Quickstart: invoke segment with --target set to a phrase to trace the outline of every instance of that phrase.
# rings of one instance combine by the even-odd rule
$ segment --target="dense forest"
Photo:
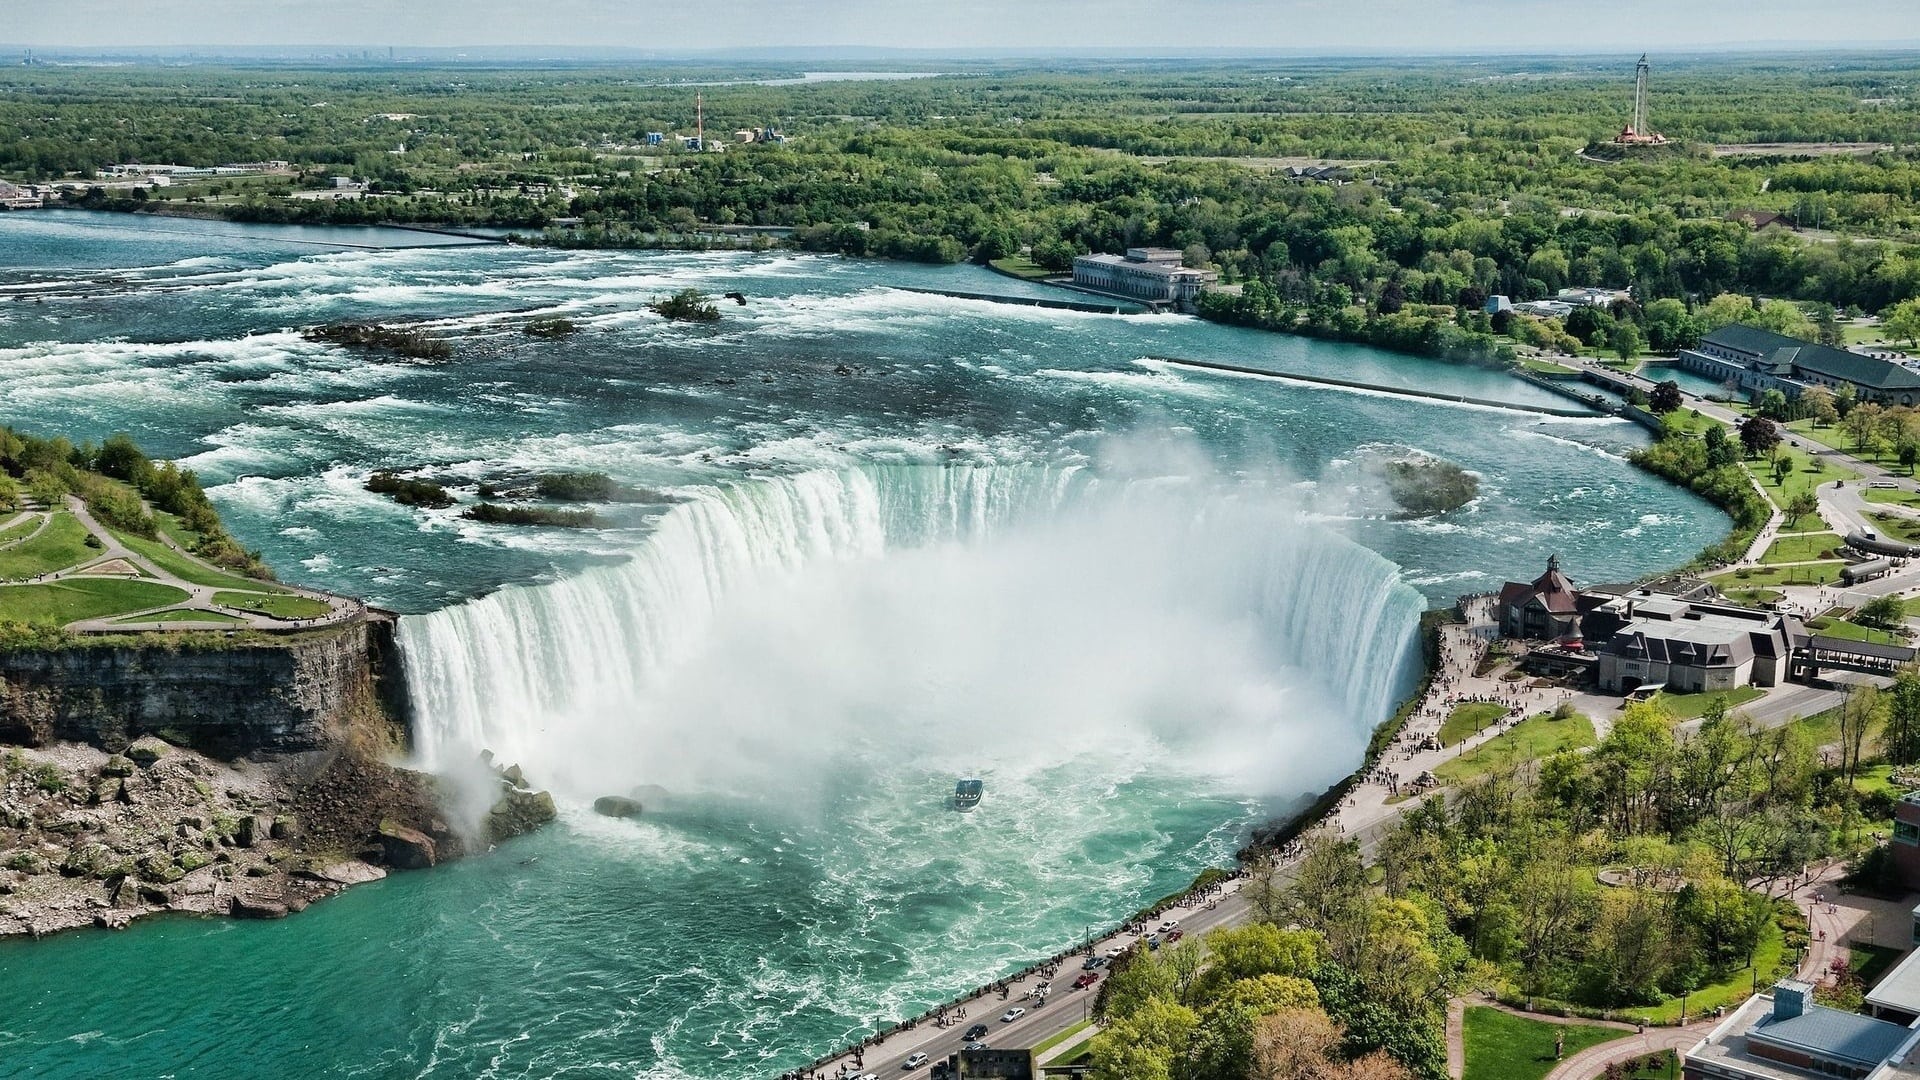
[[[1690,308],[1722,294],[1776,297],[1871,313],[1920,295],[1920,189],[1918,59],[1900,54],[1656,59],[1652,117],[1673,143],[1627,154],[1608,143],[1630,110],[1632,58],[1379,63],[1297,60],[1219,64],[1090,64],[1057,73],[983,67],[912,80],[692,85],[716,73],[610,69],[363,68],[359,70],[163,68],[0,70],[0,128],[20,135],[0,145],[0,174],[21,181],[87,176],[111,162],[215,163],[285,159],[295,172],[76,197],[116,210],[166,205],[252,220],[446,222],[515,227],[569,246],[723,242],[715,226],[779,227],[801,248],[936,262],[1025,256],[1043,269],[1065,269],[1077,253],[1146,243],[1177,247],[1245,292],[1213,297],[1208,316],[1486,361],[1506,359],[1478,305],[1491,293],[1530,300],[1569,286],[1632,287],[1639,308],[1666,298]],[[1574,337],[1624,354],[1665,344],[1636,313],[1630,334],[1611,325]],[[692,134],[698,92],[708,135],[731,143],[724,154],[646,145],[647,133]],[[291,199],[328,175],[351,175],[369,186],[354,199]],[[1286,165],[1339,164],[1339,183],[1290,178]],[[1522,343],[1555,347],[1560,329],[1522,320]],[[1746,145],[1865,143],[1847,154]],[[734,143],[738,129],[781,131],[781,142]],[[1739,213],[1781,214],[1780,224],[1756,231]]]

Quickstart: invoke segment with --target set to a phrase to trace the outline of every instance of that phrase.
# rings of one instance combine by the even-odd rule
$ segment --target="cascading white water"
[[[1178,759],[1194,772],[1230,776],[1243,794],[1295,794],[1352,768],[1369,728],[1385,717],[1412,677],[1420,598],[1378,554],[1298,518],[1286,494],[1208,479],[1099,475],[1091,468],[880,466],[751,481],[700,491],[666,514],[629,561],[540,586],[510,587],[472,602],[402,621],[400,632],[422,757],[442,769],[488,747],[568,795],[593,796],[648,783],[749,794],[805,788],[857,757],[869,766],[970,771],[977,765],[1059,764],[1092,745]]]

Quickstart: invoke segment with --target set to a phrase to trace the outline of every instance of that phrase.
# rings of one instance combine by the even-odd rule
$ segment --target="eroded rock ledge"
[[[0,936],[43,934],[90,925],[119,928],[144,915],[167,911],[259,918],[280,918],[347,887],[384,877],[389,868],[424,868],[538,826],[554,817],[552,797],[502,779],[493,810],[476,829],[464,833],[450,823],[441,807],[453,804],[435,777],[391,765],[363,749],[348,747],[311,754],[227,763],[147,736],[116,753],[72,743],[0,752]]]

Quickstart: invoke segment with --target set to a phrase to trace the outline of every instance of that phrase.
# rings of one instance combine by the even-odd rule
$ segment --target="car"
[[[1027,1010],[1022,1007],[1012,1007],[999,1017],[1001,1023],[1011,1023],[1017,1020],[1026,1014]]]
[[[1129,946],[1117,943],[1105,950],[1103,955],[1109,959],[1116,959],[1124,955],[1128,951]]]
[[[1102,958],[1096,955],[1089,955],[1083,962],[1082,966],[1083,970],[1091,970],[1097,968],[1102,963]]]
[[[986,1043],[976,1040],[967,1043],[963,1046],[963,1050],[976,1051],[986,1050],[990,1048]]]
[[[1166,940],[1169,944],[1177,942],[1183,938],[1186,932],[1182,929],[1177,927],[1166,934]]]
[[[1180,924],[1175,920],[1166,920],[1161,923],[1158,928],[1159,933],[1165,934],[1177,928]]]
[[[905,1059],[902,1064],[902,1070],[912,1070],[926,1064],[930,1059],[928,1054],[924,1052],[916,1052]]]
[[[971,1025],[963,1034],[963,1041],[972,1042],[979,1040],[987,1034],[990,1029],[988,1025],[982,1022]]]
[[[1149,950],[1156,950],[1160,945],[1162,941],[1158,933],[1148,935],[1144,940],[1145,947]]]
[[[1072,989],[1079,990],[1087,988],[1095,984],[1099,978],[1099,973],[1090,971],[1079,976],[1072,984]]]

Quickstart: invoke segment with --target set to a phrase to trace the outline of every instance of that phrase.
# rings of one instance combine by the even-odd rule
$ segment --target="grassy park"
[[[1620,1039],[1633,1033],[1628,1030],[1594,1024],[1552,1022],[1522,1017],[1488,1005],[1467,1008],[1462,1019],[1465,1057],[1463,1080],[1542,1080],[1559,1061],[1592,1046]],[[1563,1040],[1560,1058],[1555,1055],[1556,1040]]]
[[[1526,762],[1538,760],[1562,751],[1595,745],[1595,735],[1591,720],[1580,713],[1563,720],[1556,720],[1549,714],[1540,714],[1524,720],[1508,731],[1459,756],[1442,763],[1433,771],[1445,783],[1460,783]]]
[[[1496,703],[1472,702],[1457,706],[1442,724],[1438,736],[1443,746],[1455,745],[1503,717],[1506,713],[1506,708]]]

